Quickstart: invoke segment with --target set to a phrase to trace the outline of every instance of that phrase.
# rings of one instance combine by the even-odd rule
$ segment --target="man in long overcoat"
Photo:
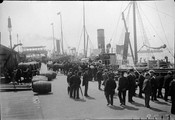
[[[130,72],[127,78],[129,83],[128,90],[128,102],[132,102],[130,103],[134,102],[132,98],[134,96],[136,87],[136,78],[134,72],[134,70],[132,69],[130,69]]]
[[[143,83],[143,88],[142,89],[145,94],[145,107],[150,108],[149,102],[150,102],[151,91],[151,87],[150,74],[148,73],[145,74],[145,79]]]
[[[175,90],[175,77],[172,82],[171,80],[170,87],[169,85],[170,89],[169,87],[169,93],[171,97],[172,104],[171,109],[171,113],[174,114],[175,114],[175,92],[174,94]]]
[[[169,90],[169,85],[172,80],[173,80],[172,73],[171,71],[168,71],[167,75],[164,77],[164,85],[165,91],[164,100],[167,101],[168,99],[168,98],[169,94],[168,96]]]
[[[88,97],[89,96],[88,93],[88,85],[90,77],[89,76],[88,67],[87,69],[86,67],[85,72],[83,76],[83,81],[82,85],[85,86],[84,95],[84,96]]]
[[[111,104],[112,106],[113,104],[113,97],[115,93],[115,89],[117,85],[116,84],[115,82],[112,74],[109,74],[108,76],[109,78],[106,82],[104,90],[106,99],[107,99],[108,104],[107,105]]]
[[[101,90],[101,82],[103,79],[103,75],[102,77],[103,72],[102,74],[102,69],[99,69],[96,76],[97,77],[98,85],[98,89]]]
[[[126,96],[126,93],[129,83],[127,79],[127,76],[124,75],[128,74],[126,72],[122,72],[121,75],[121,77],[119,77],[118,84],[118,92],[119,90],[118,94],[120,101],[121,105],[125,105],[125,101],[127,100],[125,100]]]
[[[140,75],[139,76],[138,80],[139,92],[139,97],[142,98],[143,98],[142,94],[143,92],[142,91],[144,79],[145,79],[144,76],[145,71],[142,71]]]

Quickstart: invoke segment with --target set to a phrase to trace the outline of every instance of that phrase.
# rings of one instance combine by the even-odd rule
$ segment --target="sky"
[[[83,38],[82,34],[83,26],[83,1],[4,1],[0,6],[0,21],[1,43],[6,46],[10,46],[9,38],[9,34],[7,24],[8,24],[7,20],[10,15],[12,23],[12,40],[13,44],[17,44],[17,34],[24,47],[27,46],[46,46],[46,50],[53,50],[53,32],[51,24],[52,22],[54,25],[54,36],[57,40],[61,38],[61,26],[60,15],[56,15],[60,11],[62,16],[62,21],[64,46],[64,50],[68,50],[70,48],[76,47],[78,52],[83,52]],[[144,38],[147,38],[151,46],[155,46],[156,47],[165,44],[167,45],[168,49],[166,49],[167,54],[172,58],[172,55],[174,51],[174,34],[175,18],[174,14],[175,10],[175,4],[173,0],[151,1],[137,2],[137,3],[142,20],[142,22],[138,19],[137,27],[138,27],[137,31],[138,49],[143,45]],[[97,49],[97,29],[104,29],[105,35],[105,44],[110,42],[113,48],[115,48],[116,44],[123,44],[125,30],[123,21],[121,16],[121,12],[126,8],[130,1],[84,1],[85,9],[85,21],[86,29],[90,39],[89,44],[89,49]],[[132,15],[129,15],[131,17],[128,18],[127,25],[129,29],[131,42],[133,46],[133,36]],[[126,18],[128,9],[126,9],[124,14]],[[145,35],[143,38],[143,29],[140,29],[144,27]],[[132,7],[130,13],[132,14]]]

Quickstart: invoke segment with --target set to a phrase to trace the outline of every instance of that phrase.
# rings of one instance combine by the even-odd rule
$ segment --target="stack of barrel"
[[[47,80],[50,81],[56,78],[56,74],[57,76],[56,72],[52,71],[48,71],[45,73],[40,73],[41,76],[45,76],[49,79]]]
[[[34,92],[38,93],[43,94],[51,92],[51,83],[49,82],[47,77],[43,76],[39,76],[41,75],[37,76],[34,76],[32,80],[32,86],[33,92]]]

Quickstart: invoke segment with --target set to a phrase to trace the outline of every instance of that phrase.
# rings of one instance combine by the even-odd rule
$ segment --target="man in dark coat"
[[[93,75],[94,73],[93,78],[94,76],[94,81],[98,80],[97,79],[97,75],[96,77],[98,70],[96,65],[94,65]]]
[[[68,85],[67,89],[68,95],[70,92],[70,79],[73,74],[72,69],[73,68],[70,68],[68,73],[67,76],[67,81]]]
[[[74,73],[75,77],[73,83],[73,91],[74,95],[73,93],[74,100],[75,98],[78,99],[79,99],[79,90],[81,82],[80,76],[80,72],[79,74],[76,70]]]
[[[89,96],[88,93],[88,85],[90,77],[89,76],[88,67],[87,69],[86,67],[85,72],[83,76],[83,84],[81,85],[85,86],[84,96],[88,97]]]
[[[148,73],[145,74],[145,79],[143,83],[143,88],[142,89],[145,94],[145,107],[150,108],[149,102],[150,102],[151,91],[151,87],[150,74]]]
[[[169,93],[171,97],[172,104],[171,109],[171,113],[174,114],[175,114],[175,92],[174,94],[175,90],[175,77],[170,83],[169,89]]]
[[[165,91],[164,100],[167,101],[168,99],[169,85],[172,80],[173,80],[172,76],[172,72],[170,71],[169,70],[167,74],[164,78],[164,85]]]
[[[142,98],[144,97],[142,95],[143,91],[142,93],[143,82],[145,78],[144,77],[145,70],[144,72],[143,70],[139,76],[138,82],[139,90],[139,97]]]
[[[126,72],[122,72],[121,75],[121,76],[118,81],[118,92],[119,90],[118,94],[120,101],[121,105],[125,105],[126,91],[128,87],[129,84],[127,78],[127,73]]]
[[[77,72],[76,70],[70,78],[70,98],[71,96],[71,99],[74,94],[75,86],[75,82],[77,78],[77,74],[76,76]]]
[[[102,75],[103,77],[103,81],[104,82],[101,84],[105,86],[106,82],[109,78],[108,77],[108,71],[109,70],[105,69]]]
[[[151,70],[149,71],[150,75],[151,89],[152,90],[151,93],[151,100],[154,101],[158,101],[157,98],[157,94],[158,84],[155,78],[156,78],[155,75],[155,71],[153,70]]]
[[[99,69],[96,76],[97,77],[98,85],[98,89],[101,90],[102,90],[101,87],[101,82],[103,79],[102,73],[103,75],[102,70],[103,69]]]
[[[132,102],[130,103],[134,102],[132,98],[134,96],[136,87],[136,78],[134,72],[133,68],[132,70],[131,68],[130,73],[127,78],[129,83],[128,90],[128,102]]]
[[[115,93],[115,89],[117,85],[116,84],[115,82],[112,74],[109,74],[108,76],[109,78],[106,82],[104,90],[106,99],[107,99],[107,105],[111,104],[112,106],[113,104],[113,97]]]
[[[158,93],[157,97],[159,98],[163,98],[162,91],[164,81],[164,77],[163,77],[162,73],[159,73],[159,74],[156,78],[158,82]]]

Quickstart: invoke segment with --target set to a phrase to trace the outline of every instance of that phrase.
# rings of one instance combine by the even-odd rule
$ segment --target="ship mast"
[[[134,51],[135,55],[134,59],[135,57],[134,61],[134,65],[136,65],[138,61],[137,47],[137,39],[136,26],[136,14],[135,7],[136,3],[137,2],[133,1],[133,23],[134,37]]]
[[[85,33],[85,10],[84,1],[83,4],[83,24],[84,36],[84,56],[86,59],[86,39],[85,36],[86,38]]]
[[[174,22],[174,70],[175,68],[175,20]]]

